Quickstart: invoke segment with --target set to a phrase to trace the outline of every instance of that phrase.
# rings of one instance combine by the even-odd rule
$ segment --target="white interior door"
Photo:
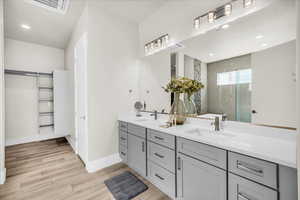
[[[86,81],[87,59],[87,34],[84,34],[78,42],[75,47],[75,56],[74,54],[75,62],[75,99],[75,111],[76,133],[76,138],[77,150],[78,154],[82,160],[86,163],[87,159],[87,108]]]

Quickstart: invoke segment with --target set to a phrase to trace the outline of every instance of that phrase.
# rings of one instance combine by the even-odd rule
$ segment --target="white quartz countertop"
[[[137,117],[132,113],[127,113],[125,114],[120,114],[118,120],[130,123],[176,136],[218,147],[227,150],[258,158],[285,166],[296,168],[296,141],[297,135],[296,131],[283,129],[251,125],[251,124],[229,121],[225,122],[223,130],[219,132],[214,132],[211,123],[213,121],[202,119],[191,119],[184,125],[165,128],[159,127],[167,122],[167,115],[159,115],[158,120],[154,120],[154,118],[149,116],[149,113],[143,113],[143,117]]]

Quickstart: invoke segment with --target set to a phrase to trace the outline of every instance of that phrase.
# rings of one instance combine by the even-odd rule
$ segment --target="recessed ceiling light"
[[[30,30],[32,28],[30,26],[26,24],[22,24],[21,26],[23,29]]]
[[[267,45],[268,44],[264,43],[260,45],[263,47],[266,47]]]
[[[261,35],[258,35],[257,34],[256,39],[261,39],[265,36]]]
[[[209,56],[212,57],[215,55],[213,53],[209,53]]]
[[[228,24],[226,24],[222,26],[222,29],[226,29],[229,28],[230,25]]]

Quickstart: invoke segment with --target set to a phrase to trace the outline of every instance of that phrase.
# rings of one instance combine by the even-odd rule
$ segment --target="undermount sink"
[[[186,132],[184,133],[191,134],[199,136],[204,136],[208,137],[206,136],[217,137],[235,137],[235,135],[233,134],[221,131],[217,131],[207,130],[198,128],[195,128],[185,131]]]
[[[148,121],[148,119],[146,118],[138,118],[134,121],[141,122]]]
[[[185,133],[192,134],[202,135],[203,130],[198,128],[194,128],[196,129],[192,129],[185,131]]]

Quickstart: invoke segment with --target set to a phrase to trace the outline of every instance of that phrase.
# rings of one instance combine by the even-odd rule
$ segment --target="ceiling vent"
[[[69,0],[24,0],[27,2],[33,5],[41,7],[47,9],[51,11],[57,12],[62,14],[66,14],[67,10],[69,6]]]

